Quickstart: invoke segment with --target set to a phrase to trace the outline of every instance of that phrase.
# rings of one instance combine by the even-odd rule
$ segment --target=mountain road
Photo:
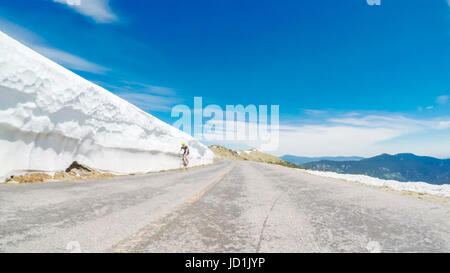
[[[349,182],[315,176],[299,170],[275,165],[242,161],[221,161],[217,164],[185,170],[84,181],[25,184],[0,184],[0,252],[450,252],[450,203],[426,199]]]

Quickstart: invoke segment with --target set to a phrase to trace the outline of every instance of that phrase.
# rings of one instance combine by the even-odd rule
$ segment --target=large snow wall
[[[0,31],[0,180],[15,174],[33,171],[44,171],[48,172],[65,170],[74,160],[101,171],[111,172],[120,174],[137,173],[177,168],[181,165],[178,153],[181,142],[186,142],[190,148],[190,162],[192,166],[212,163],[214,156],[210,150],[189,135],[165,123],[106,90],[84,79],[23,45]]]

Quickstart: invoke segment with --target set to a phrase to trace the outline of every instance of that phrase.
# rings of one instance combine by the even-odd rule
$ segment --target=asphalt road
[[[0,185],[0,252],[238,252],[450,252],[450,202],[427,200],[352,183],[310,175],[295,169],[258,163],[238,161],[224,161],[214,165],[187,170],[89,181],[10,185]]]

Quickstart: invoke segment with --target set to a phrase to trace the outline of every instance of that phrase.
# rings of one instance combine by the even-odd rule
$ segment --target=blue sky
[[[170,124],[176,120],[170,117],[171,107],[180,103],[192,105],[194,96],[202,96],[204,104],[280,105],[281,143],[275,154],[292,154],[309,156],[336,155],[357,155],[368,156],[384,153],[410,152],[441,157],[450,157],[450,9],[448,0],[381,0],[381,6],[369,6],[365,0],[342,1],[338,0],[304,1],[232,0],[155,1],[133,0],[18,0],[0,2],[0,29],[44,55],[129,101]]]

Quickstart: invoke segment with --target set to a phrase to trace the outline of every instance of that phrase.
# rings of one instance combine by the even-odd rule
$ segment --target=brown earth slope
[[[219,160],[241,160],[257,162],[280,165],[288,167],[300,168],[300,166],[287,162],[275,156],[253,149],[247,150],[248,151],[240,150],[234,151],[225,147],[218,145],[212,145],[208,147],[214,153]]]

